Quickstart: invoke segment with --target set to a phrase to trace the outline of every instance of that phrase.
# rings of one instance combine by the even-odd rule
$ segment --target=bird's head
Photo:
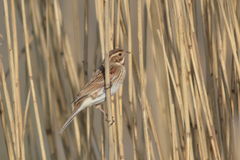
[[[130,52],[129,51],[125,51],[122,49],[114,49],[110,51],[109,54],[109,59],[110,63],[121,63],[119,64],[123,65],[126,57]]]

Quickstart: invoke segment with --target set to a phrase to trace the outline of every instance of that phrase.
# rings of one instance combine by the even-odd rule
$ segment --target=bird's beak
[[[124,53],[131,54],[131,52],[129,51],[124,51],[126,52]]]

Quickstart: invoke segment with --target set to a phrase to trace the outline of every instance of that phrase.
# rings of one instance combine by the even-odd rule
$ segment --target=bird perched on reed
[[[83,110],[88,107],[99,104],[105,101],[106,97],[105,78],[105,73],[104,60],[102,64],[93,75],[89,82],[82,88],[80,92],[77,96],[73,101],[72,104],[74,109],[73,110],[71,115],[64,124],[60,131],[61,134],[71,122],[76,115]],[[110,85],[111,95],[115,94],[123,82],[125,77],[126,71],[124,64],[126,56],[130,53],[130,52],[122,50],[123,49],[114,49],[109,52],[109,65]]]

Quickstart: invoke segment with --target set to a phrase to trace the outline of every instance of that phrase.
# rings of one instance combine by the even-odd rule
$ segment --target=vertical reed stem
[[[41,128],[42,128],[41,125],[39,113],[38,107],[39,108],[37,101],[36,93],[35,91],[35,87],[33,79],[31,60],[30,53],[29,44],[29,40],[27,24],[26,17],[25,4],[24,0],[22,0],[21,3],[22,14],[23,22],[24,37],[25,43],[26,52],[27,60],[27,64],[29,77],[31,88],[32,95],[34,107],[35,116],[37,125],[37,129],[39,138],[40,145],[42,158],[44,160],[46,160],[46,153],[44,143],[43,136]]]
[[[110,119],[109,118],[110,122],[112,119],[111,119],[113,115],[111,106],[111,102],[110,85],[110,80],[109,69],[110,71],[109,64],[109,57],[110,43],[109,45],[110,39],[109,35],[110,29],[109,16],[109,5],[110,1],[109,0],[105,0],[104,4],[105,14],[105,58],[105,81],[106,99],[108,111],[108,116]],[[109,143],[108,147],[109,151],[109,159],[114,159],[114,141],[113,132],[113,128],[111,125],[109,128]]]
[[[139,0],[137,4],[138,5],[137,7],[138,31],[138,35],[139,53],[139,58],[140,78],[140,86],[142,103],[141,103],[143,115],[143,121],[144,135],[146,154],[147,160],[150,160],[151,158],[150,150],[150,146],[148,130],[148,122],[146,104],[145,87],[145,81],[146,83],[145,76],[143,57],[143,50],[142,33],[142,2],[143,4],[142,0]]]

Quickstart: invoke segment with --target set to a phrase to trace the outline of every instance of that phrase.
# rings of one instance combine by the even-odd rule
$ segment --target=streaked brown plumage
[[[82,88],[80,92],[77,96],[72,103],[74,109],[71,115],[62,127],[60,132],[62,133],[71,122],[76,115],[81,111],[86,108],[93,105],[99,104],[105,101],[106,96],[105,91],[105,82],[104,78],[105,76],[104,61],[102,64],[96,71],[93,75],[89,82]],[[121,49],[114,49],[109,52],[109,65],[110,69],[109,69],[111,88],[110,86],[111,91],[111,95],[113,95],[118,89],[122,84],[125,77],[126,72],[124,64],[125,59],[126,55],[130,52],[125,51]]]

